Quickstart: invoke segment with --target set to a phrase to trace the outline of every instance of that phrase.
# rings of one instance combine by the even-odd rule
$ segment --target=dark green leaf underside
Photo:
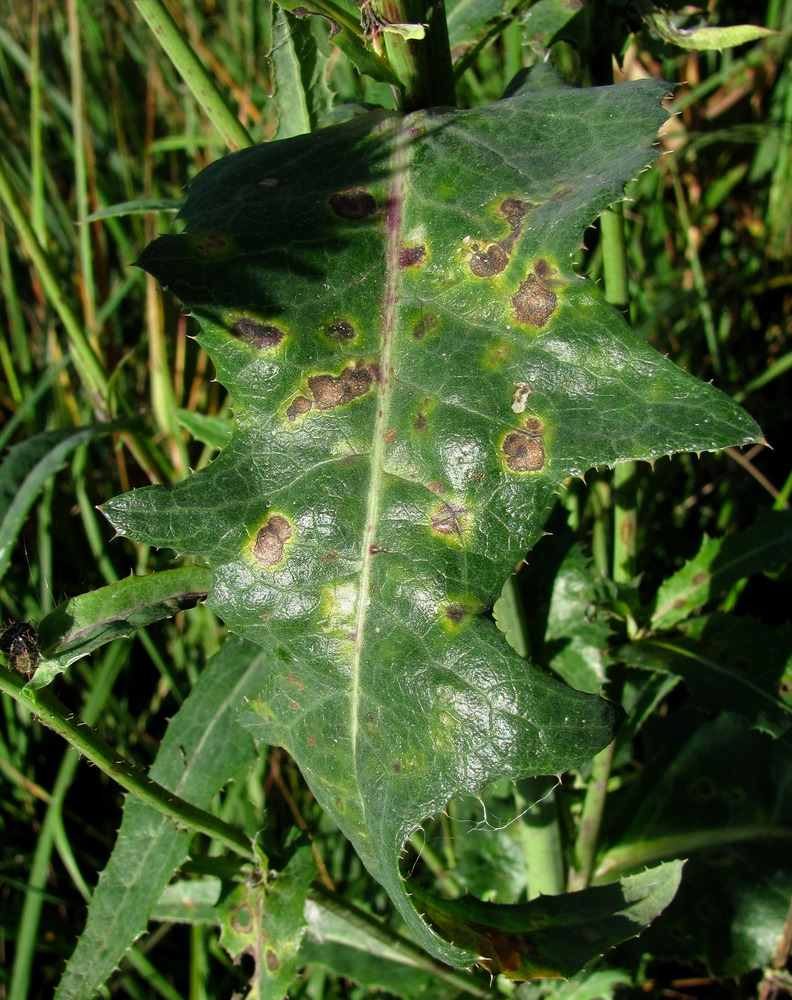
[[[247,720],[256,736],[292,752],[321,804],[332,814],[427,948],[450,963],[467,964],[472,956],[441,941],[417,916],[405,892],[397,861],[405,836],[456,793],[474,792],[495,778],[554,772],[582,763],[611,738],[617,718],[610,706],[554,682],[510,651],[488,614],[505,578],[540,533],[546,511],[562,479],[597,465],[753,441],[759,433],[750,418],[710,386],[702,385],[632,337],[624,322],[568,264],[585,227],[650,159],[665,87],[650,81],[616,89],[527,91],[483,110],[398,114],[376,113],[317,133],[233,154],[206,169],[190,187],[183,235],[162,237],[145,251],[139,263],[175,292],[201,321],[201,340],[235,399],[236,428],[231,443],[211,466],[175,488],[147,487],[104,507],[119,532],[208,558],[215,576],[210,602],[231,628],[268,650],[269,677]]]

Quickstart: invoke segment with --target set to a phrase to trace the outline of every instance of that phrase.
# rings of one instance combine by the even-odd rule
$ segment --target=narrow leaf
[[[649,12],[643,15],[646,24],[652,34],[661,39],[681,48],[701,51],[716,50],[737,46],[778,33],[773,30],[761,26],[749,24],[726,26],[711,26],[701,25],[690,28],[679,28],[662,12]]]
[[[273,3],[271,33],[272,41],[269,60],[274,86],[274,95],[278,109],[278,123],[276,138],[283,139],[315,130],[332,108],[333,96],[327,81],[328,59],[321,51],[309,19],[298,20]]]
[[[644,80],[634,85],[599,89],[531,88],[488,108],[395,115],[384,112],[218,160],[195,178],[183,214],[185,233],[156,240],[139,261],[189,306],[202,325],[200,340],[235,399],[236,428],[231,443],[208,468],[172,488],[147,487],[104,507],[118,532],[206,557],[215,574],[210,604],[230,627],[266,650],[267,674],[245,720],[256,738],[279,744],[294,756],[321,805],[332,815],[427,949],[451,964],[468,965],[473,956],[440,940],[413,909],[398,864],[405,837],[453,796],[478,792],[492,780],[559,771],[582,764],[613,737],[620,713],[597,699],[569,690],[518,657],[504,642],[489,614],[504,580],[537,537],[560,482],[593,466],[756,440],[759,428],[730,399],[687,375],[634,337],[618,313],[571,270],[570,258],[587,223],[623,193],[623,184],[650,160],[666,85]]]
[[[792,625],[771,629],[756,619],[715,614],[686,623],[680,636],[659,636],[633,643],[621,651],[622,658],[631,666],[665,671],[683,677],[698,706],[708,711],[719,710],[738,714],[754,727],[776,738],[782,736],[792,728]]]
[[[792,560],[792,511],[778,511],[762,510],[755,524],[743,532],[720,539],[705,538],[698,553],[660,587],[651,621],[652,629],[668,629],[685,620],[690,614],[719,599],[738,581],[757,573],[777,571]]]
[[[209,590],[211,575],[206,568],[194,566],[160,572],[143,577],[129,577],[94,591],[70,599],[44,618],[39,625],[38,638],[41,661],[28,687],[42,689],[74,662],[113,639],[130,636],[136,629],[169,617],[204,600]]]
[[[133,943],[146,929],[149,915],[176,870],[186,859],[191,835],[154,810],[128,797],[125,803],[124,816],[112,856],[100,878],[91,901],[87,923],[58,988],[56,1000],[81,1000],[94,995]],[[236,721],[242,700],[260,687],[261,661],[254,648],[242,640],[232,639],[210,660],[199,681],[171,721],[149,776],[195,805],[206,808],[215,794],[237,775],[244,773],[256,757],[254,746]]]
[[[0,580],[4,575],[9,566],[13,546],[29,511],[45,482],[62,468],[69,454],[80,445],[118,428],[120,424],[98,424],[73,430],[69,429],[44,432],[28,439],[10,449],[0,468]]]
[[[671,902],[679,886],[682,874],[682,862],[670,862],[614,883],[556,896],[543,896],[524,904],[510,906],[487,903],[470,896],[457,900],[442,900],[416,888],[415,896],[431,921],[440,926],[448,937],[461,943],[484,958],[483,962],[493,974],[502,974],[511,979],[523,981],[538,978],[569,977],[610,948],[641,933]]]

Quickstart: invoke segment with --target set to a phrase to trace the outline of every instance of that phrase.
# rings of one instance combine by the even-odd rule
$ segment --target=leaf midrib
[[[351,746],[353,766],[356,774],[358,770],[357,740],[361,689],[362,654],[367,614],[370,604],[371,548],[375,541],[384,468],[386,443],[385,436],[389,414],[393,380],[392,359],[401,274],[399,266],[399,249],[402,226],[402,211],[405,192],[405,178],[409,157],[409,145],[406,129],[395,126],[390,171],[391,180],[385,211],[386,240],[385,291],[382,327],[382,346],[379,363],[378,407],[374,424],[371,457],[371,466],[362,552],[351,688]],[[365,813],[365,803],[360,802]]]

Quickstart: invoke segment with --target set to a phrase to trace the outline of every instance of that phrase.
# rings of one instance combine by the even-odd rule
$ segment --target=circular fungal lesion
[[[377,209],[376,201],[371,193],[364,188],[355,187],[332,193],[329,199],[330,206],[335,215],[349,221],[360,221],[376,213]]]
[[[236,250],[236,242],[230,234],[215,232],[205,232],[186,234],[186,238],[197,256],[209,259],[217,259],[227,257]]]
[[[330,339],[337,342],[349,342],[355,339],[357,335],[356,331],[352,324],[346,320],[338,319],[325,324],[322,329],[325,335]]]
[[[230,331],[235,338],[258,350],[271,350],[279,346],[283,340],[285,335],[282,329],[274,325],[249,316],[243,316],[234,320],[230,326]]]
[[[379,380],[380,374],[378,364],[359,363],[347,366],[338,376],[328,373],[319,373],[309,376],[307,380],[307,391],[299,394],[292,399],[286,411],[286,418],[293,423],[301,416],[312,410],[324,411],[344,406],[367,394]]]
[[[286,545],[293,537],[292,527],[288,519],[281,514],[274,513],[269,515],[263,525],[257,532],[253,547],[253,555],[263,568],[273,568],[282,562],[284,558]]]
[[[515,318],[518,322],[540,329],[545,326],[556,310],[558,301],[557,295],[544,284],[535,274],[530,274],[520,285],[517,291],[511,298],[512,311]]]
[[[469,269],[474,276],[482,278],[490,278],[502,273],[506,268],[509,262],[509,255],[497,244],[492,244],[485,250],[480,250],[473,255],[468,263]]]
[[[456,631],[463,627],[479,614],[481,608],[478,602],[465,598],[452,599],[441,605],[442,625],[449,631]]]
[[[451,541],[459,541],[469,526],[470,516],[464,507],[455,503],[446,502],[433,510],[430,515],[430,525],[433,533]]]
[[[308,386],[313,397],[313,408],[320,410],[327,410],[342,406],[368,393],[375,381],[373,366],[349,366],[338,375],[322,374],[313,375],[308,378]]]
[[[501,443],[501,451],[506,466],[509,471],[519,473],[535,472],[539,471],[544,467],[546,460],[546,452],[543,438],[545,430],[543,422],[537,416],[525,419],[522,430],[508,432]]]
[[[427,257],[427,250],[425,244],[419,244],[410,246],[403,246],[399,253],[399,268],[403,269],[424,264]]]

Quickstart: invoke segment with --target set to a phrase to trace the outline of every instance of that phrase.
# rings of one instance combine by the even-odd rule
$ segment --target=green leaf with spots
[[[553,773],[582,764],[614,736],[619,711],[589,695],[572,691],[515,655],[489,614],[505,578],[538,537],[561,481],[593,466],[746,443],[760,436],[752,420],[717,390],[694,379],[639,341],[594,287],[574,274],[569,261],[586,227],[651,159],[665,86],[646,81],[604,89],[531,88],[489,107],[464,111],[376,112],[319,132],[235,153],[205,169],[191,185],[181,235],[162,236],[138,262],[184,301],[201,323],[200,339],[234,398],[236,423],[231,442],[211,465],[175,487],[148,487],[114,500],[103,508],[120,533],[204,557],[214,573],[209,603],[231,628],[267,651],[267,675],[246,719],[254,736],[290,751],[317,797],[391,896],[419,942],[450,964],[467,965],[474,956],[435,935],[412,907],[398,863],[405,837],[456,794],[474,794],[494,779]]]

